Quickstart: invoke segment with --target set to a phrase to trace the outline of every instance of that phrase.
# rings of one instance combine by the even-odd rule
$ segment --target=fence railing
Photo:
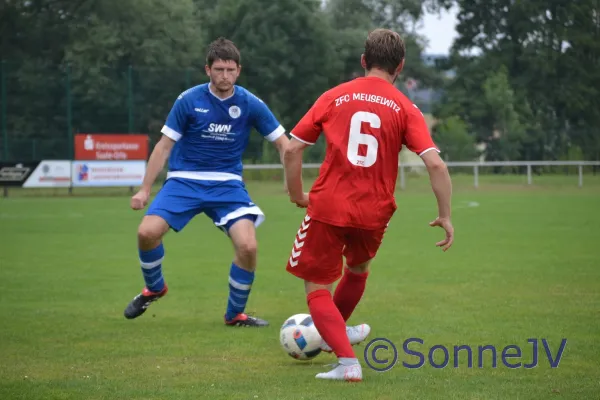
[[[475,188],[479,188],[479,176],[481,168],[490,167],[524,167],[526,171],[528,185],[532,185],[533,181],[533,167],[577,167],[578,184],[581,188],[583,185],[583,167],[600,167],[600,161],[491,161],[487,162],[445,162],[449,168],[459,167],[472,168],[473,172],[473,184]],[[403,163],[399,164],[399,171],[400,189],[406,189],[406,180],[407,170],[424,169],[425,167],[423,163],[413,163]],[[244,170],[270,170],[283,168],[282,164],[254,164],[244,166]],[[321,163],[308,163],[303,165],[303,169],[317,169],[321,167]]]
[[[454,177],[459,179],[459,175],[463,175],[459,181],[462,186],[468,181],[468,177],[472,175],[473,188],[479,188],[480,175],[488,177],[506,175],[526,175],[527,185],[533,185],[535,176],[543,176],[576,175],[579,188],[584,186],[584,174],[591,174],[600,176],[600,161],[495,161],[493,162],[445,162]],[[244,164],[244,180],[248,182],[280,182],[284,179],[283,166],[279,164]],[[400,190],[405,190],[411,175],[422,176],[427,173],[425,166],[422,162],[406,162],[399,165],[398,176]],[[304,172],[302,177],[308,181],[317,177],[319,168],[323,165],[319,163],[307,163],[303,165]],[[66,167],[66,184],[55,185],[56,189],[67,188],[69,193],[73,193],[73,173],[72,168]],[[0,186],[3,186],[4,197],[8,197],[9,187],[19,190],[18,185],[3,185],[0,181]],[[166,178],[166,171],[162,171],[157,180],[157,185]],[[24,185],[25,188],[46,187],[54,187],[53,185]],[[47,162],[69,163],[73,161],[44,161]],[[497,182],[515,182],[510,179],[506,181],[502,178]],[[456,171],[457,167],[459,170],[466,169],[467,174]],[[134,188],[127,184],[129,191],[133,192]],[[94,185],[96,190],[106,186]],[[465,182],[464,175],[468,176]],[[594,178],[595,183],[600,181]],[[565,183],[562,179],[560,185]],[[47,192],[42,189],[42,194]],[[142,173],[140,179],[144,178]]]

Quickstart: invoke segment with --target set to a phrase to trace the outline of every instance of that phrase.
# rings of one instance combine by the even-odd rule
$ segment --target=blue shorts
[[[163,218],[175,232],[180,232],[197,214],[204,213],[213,221],[215,225],[226,233],[234,222],[243,218],[252,219],[256,228],[264,221],[265,217],[261,209],[252,202],[243,182],[235,180],[221,181],[206,181],[177,178],[168,178],[148,209],[145,215],[157,215]]]

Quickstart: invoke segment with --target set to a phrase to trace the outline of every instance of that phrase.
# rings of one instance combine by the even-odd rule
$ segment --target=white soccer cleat
[[[357,361],[355,364],[345,365],[340,363],[334,364],[334,368],[330,371],[325,373],[320,373],[316,375],[316,379],[341,380],[349,382],[358,382],[362,381],[362,369],[360,364]]]
[[[355,326],[346,326],[346,332],[351,345],[356,345],[361,343],[367,338],[370,333],[371,329],[368,324],[362,324]],[[321,347],[322,351],[330,353],[332,352],[332,348],[323,340]]]

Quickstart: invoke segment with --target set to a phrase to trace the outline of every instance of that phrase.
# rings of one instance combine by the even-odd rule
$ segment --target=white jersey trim
[[[313,145],[316,143],[312,143],[302,139],[298,137],[292,133],[290,133],[290,137],[291,136],[297,140],[308,145]]]
[[[430,151],[433,150],[438,151],[436,152],[440,153],[440,150],[436,149],[438,148],[432,147],[430,148],[429,148],[418,154],[420,156],[421,156]]]
[[[171,128],[166,125],[165,124],[161,130],[161,134],[162,133],[168,137],[175,141],[178,141],[182,136],[181,134]]]
[[[221,181],[234,180],[242,181],[242,177],[238,175],[229,173],[221,172],[206,172],[184,171],[169,171],[166,178],[181,178],[195,180]]]
[[[242,207],[228,214],[220,219],[220,221],[214,224],[218,227],[223,226],[233,219],[240,217],[244,215],[251,214],[256,215],[257,217],[254,223],[255,227],[257,227],[265,220],[265,216],[261,209],[257,206],[252,206],[250,207]]]
[[[220,101],[223,102],[232,98],[236,93],[236,89],[234,85],[233,90],[233,91],[231,95],[225,98],[221,98],[216,95],[211,89],[211,83],[209,83],[208,86],[208,90],[211,95]]]
[[[279,125],[275,130],[266,136],[265,137],[266,140],[270,142],[272,142],[276,140],[281,136],[284,134],[285,130],[282,125]]]

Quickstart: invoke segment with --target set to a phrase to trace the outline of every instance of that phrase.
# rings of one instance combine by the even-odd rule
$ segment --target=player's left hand
[[[428,224],[432,227],[438,226],[444,229],[446,233],[445,239],[436,243],[436,246],[441,247],[445,253],[452,245],[454,240],[454,229],[452,224],[450,218],[438,218]]]
[[[304,193],[301,199],[290,199],[291,202],[296,204],[298,208],[307,208],[308,206],[309,201],[309,197],[308,193]]]

